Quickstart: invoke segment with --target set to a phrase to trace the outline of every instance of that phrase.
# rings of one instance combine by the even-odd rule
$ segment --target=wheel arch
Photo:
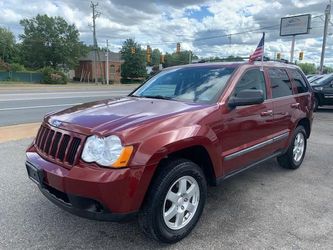
[[[309,119],[307,118],[301,118],[303,119],[299,120],[296,127],[301,126],[303,126],[306,132],[307,138],[309,138],[311,133],[311,123]]]
[[[202,170],[205,176],[206,180],[209,185],[214,186],[217,184],[216,179],[216,174],[214,168],[213,162],[211,158],[207,149],[202,145],[192,145],[169,153],[159,161],[155,168],[147,188],[148,191],[153,184],[153,182],[166,165],[173,160],[182,159],[191,161],[198,165]],[[145,192],[145,194],[141,203],[140,207],[142,207],[146,201],[148,193],[149,192]]]

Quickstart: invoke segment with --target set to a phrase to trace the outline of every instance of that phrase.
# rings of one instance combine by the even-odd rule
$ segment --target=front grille
[[[66,167],[71,167],[76,164],[81,152],[83,137],[80,135],[74,135],[71,133],[57,129],[52,128],[42,125],[39,130],[36,137],[35,141],[35,145],[39,153],[45,158],[49,160],[53,161]]]

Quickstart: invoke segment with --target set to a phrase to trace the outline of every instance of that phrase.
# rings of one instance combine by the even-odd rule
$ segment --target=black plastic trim
[[[255,167],[260,164],[278,156],[284,153],[285,152],[279,151],[267,157],[253,163],[249,165],[238,170],[232,172],[224,176],[216,178],[215,185],[219,185],[223,183],[225,180],[238,174],[254,167]]]
[[[56,205],[61,208],[69,212],[78,216],[90,219],[104,221],[112,221],[117,222],[124,221],[128,221],[132,219],[136,216],[137,212],[125,213],[98,212],[92,211],[90,210],[82,209],[75,207],[69,202],[68,203],[58,198],[54,195],[52,194],[46,189],[40,186],[38,186],[43,195]],[[81,199],[86,199],[86,198],[70,195],[68,195],[70,200],[76,199],[78,201]]]

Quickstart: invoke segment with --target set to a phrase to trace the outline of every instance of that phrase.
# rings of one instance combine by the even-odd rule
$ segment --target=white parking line
[[[11,111],[16,110],[33,109],[45,108],[54,107],[58,107],[69,106],[73,106],[83,104],[81,103],[72,103],[70,104],[59,104],[53,105],[37,106],[32,106],[22,107],[6,108],[0,109],[0,111]]]

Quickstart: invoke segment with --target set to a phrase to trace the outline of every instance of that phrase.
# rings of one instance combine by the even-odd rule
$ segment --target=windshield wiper
[[[142,97],[146,98],[159,99],[168,100],[172,100],[172,98],[167,96],[157,95],[143,95],[139,97]]]

